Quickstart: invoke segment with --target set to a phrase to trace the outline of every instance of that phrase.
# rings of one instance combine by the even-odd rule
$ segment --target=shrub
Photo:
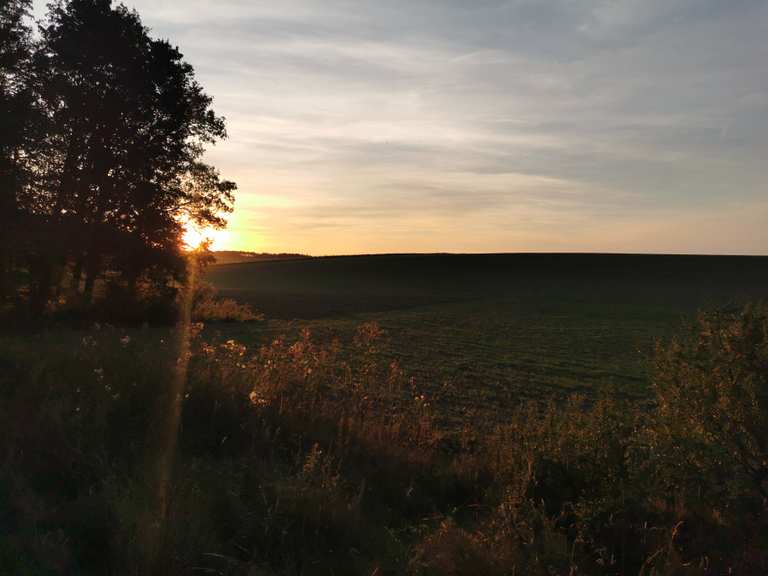
[[[471,533],[459,527],[451,520],[443,521],[434,533],[428,535],[414,550],[409,566],[409,573],[421,576],[467,576],[482,575],[487,576],[502,575],[506,573],[500,564],[498,555],[487,545],[482,534]]]
[[[473,534],[469,540],[490,542],[487,554],[507,562],[511,552],[516,570],[605,574],[672,574],[764,573],[768,568],[768,502],[766,498],[768,379],[768,311],[762,306],[750,306],[736,313],[717,312],[700,315],[696,324],[680,337],[658,345],[653,383],[654,401],[648,405],[620,403],[609,398],[595,400],[573,397],[563,402],[525,403],[510,415],[508,423],[483,442],[475,465],[489,467],[496,491],[488,503],[495,508],[480,531]],[[424,544],[434,547],[437,538],[456,539],[456,533],[444,530],[428,537]]]
[[[193,319],[198,322],[246,322],[264,319],[262,315],[253,311],[250,306],[229,298],[217,298],[215,289],[209,283],[201,282],[196,287],[193,306]]]
[[[768,501],[768,309],[763,306],[749,306],[737,313],[720,313],[702,314],[686,338],[677,338],[665,346],[659,346],[656,357],[656,374],[654,385],[658,408],[658,422],[662,432],[676,437],[689,455],[686,459],[702,478],[713,480],[742,494],[750,494],[759,501]]]
[[[582,574],[759,574],[768,572],[768,512],[766,498],[766,393],[768,385],[768,312],[756,305],[736,313],[706,313],[683,335],[657,348],[652,398],[646,403],[582,397],[521,403],[493,430],[471,421],[460,431],[439,429],[434,403],[395,362],[385,361],[379,351],[383,333],[376,324],[363,324],[351,342],[317,341],[308,330],[293,340],[280,337],[254,351],[233,340],[215,344],[202,341],[198,325],[191,327],[190,365],[166,518],[155,542],[145,542],[153,498],[148,462],[153,461],[157,431],[165,424],[169,382],[178,361],[177,335],[164,329],[125,330],[103,326],[84,332],[50,333],[0,343],[0,571],[28,573],[144,573],[151,546],[158,573],[279,574]]]
[[[701,314],[682,336],[657,348],[654,383],[656,409],[644,439],[649,465],[646,471],[652,484],[648,491],[654,494],[659,509],[666,511],[674,523],[676,556],[682,561],[709,565],[709,572],[764,573],[768,568],[768,485],[768,309],[763,305],[752,305],[738,311]]]

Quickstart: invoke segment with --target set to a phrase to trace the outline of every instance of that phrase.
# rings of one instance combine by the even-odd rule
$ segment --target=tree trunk
[[[87,305],[91,305],[93,298],[93,292],[97,271],[95,268],[91,270],[89,266],[89,270],[86,271],[86,275],[83,294],[83,302]]]
[[[85,305],[89,305],[93,303],[93,298],[95,282],[101,271],[101,257],[100,253],[91,251],[87,254],[85,260],[85,283],[83,293],[83,301]]]
[[[31,269],[32,277],[30,295],[30,308],[33,315],[40,316],[44,313],[49,299],[51,286],[52,274],[52,264],[49,258],[43,255],[36,255],[31,264]]]
[[[4,239],[0,239],[0,302],[4,301],[8,298],[10,291],[10,263],[6,247],[4,244]]]
[[[84,264],[82,255],[75,260],[75,261],[72,273],[70,288],[70,293],[74,298],[78,297],[81,293],[80,287],[82,276],[83,268]]]
[[[14,232],[9,221],[4,222],[0,221],[0,261],[0,303],[1,303],[12,296],[13,288],[14,254],[14,246],[13,244]],[[0,219],[7,215],[0,215]],[[6,210],[1,205],[0,209]]]

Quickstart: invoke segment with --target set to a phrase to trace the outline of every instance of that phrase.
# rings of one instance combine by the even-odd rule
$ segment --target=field
[[[255,346],[282,332],[291,334],[306,326],[321,338],[347,338],[355,326],[374,319],[387,333],[385,355],[398,360],[406,370],[448,397],[451,412],[481,409],[498,416],[507,402],[575,392],[603,392],[641,399],[647,394],[649,360],[657,339],[670,336],[695,317],[697,310],[737,306],[745,301],[768,297],[768,257],[734,257],[550,254],[460,255],[435,254],[334,257],[218,265],[211,268],[207,279],[225,295],[246,302],[265,314],[266,322],[213,328],[220,336]]]
[[[447,256],[394,255],[323,258],[287,258],[215,265],[206,276],[221,292],[212,300],[208,289],[197,291],[194,319],[209,318],[204,327],[183,320],[175,326],[123,323],[53,314],[41,325],[4,324],[0,344],[0,574],[215,574],[223,576],[445,576],[676,574],[767,574],[768,430],[768,307],[738,305],[766,297],[768,259],[652,256],[556,255]],[[216,321],[200,311],[239,312],[239,322]],[[249,319],[231,296],[265,313],[264,319]]]

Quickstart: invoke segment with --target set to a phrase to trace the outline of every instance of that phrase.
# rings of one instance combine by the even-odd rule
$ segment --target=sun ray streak
[[[197,260],[194,254],[188,256],[188,276],[183,290],[180,309],[180,317],[177,327],[177,346],[174,366],[167,395],[160,396],[159,418],[165,417],[165,421],[159,428],[159,434],[152,472],[153,509],[149,513],[139,538],[144,539],[145,555],[148,564],[146,574],[160,573],[160,567],[156,565],[165,539],[166,520],[168,512],[169,490],[172,479],[174,462],[184,394],[186,388],[192,335],[192,313],[195,287],[197,279]]]

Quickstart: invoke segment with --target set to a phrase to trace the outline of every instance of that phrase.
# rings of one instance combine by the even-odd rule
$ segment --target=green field
[[[266,322],[212,328],[223,338],[234,338],[254,346],[279,333],[294,333],[306,325],[323,338],[348,336],[358,324],[375,319],[388,334],[385,353],[398,360],[426,386],[439,387],[453,409],[485,409],[496,414],[505,402],[560,393],[606,391],[642,398],[647,390],[649,362],[656,339],[669,337],[699,310],[727,307],[768,296],[768,257],[733,257],[551,254],[511,254],[507,255],[399,255],[334,257],[219,265],[211,268],[207,278],[225,295],[248,303],[265,314]]]
[[[677,346],[660,349],[652,390],[649,386],[654,341],[677,334],[699,309],[731,307],[767,296],[768,259],[647,256],[545,255],[454,256],[448,255],[302,258],[215,265],[206,273],[224,297],[235,297],[265,313],[265,320],[208,322],[201,336],[184,321],[177,325],[123,324],[52,315],[45,326],[0,331],[0,450],[7,462],[0,469],[0,574],[165,574],[393,576],[548,574],[678,574],[680,565],[705,567],[690,574],[766,574],[767,433],[768,311],[762,306],[702,317]],[[350,343],[359,325],[374,320],[388,333],[381,342],[373,329]],[[242,313],[242,308],[214,297],[215,305]],[[401,361],[406,373],[390,367],[392,357]],[[297,335],[308,326],[315,339]]]

